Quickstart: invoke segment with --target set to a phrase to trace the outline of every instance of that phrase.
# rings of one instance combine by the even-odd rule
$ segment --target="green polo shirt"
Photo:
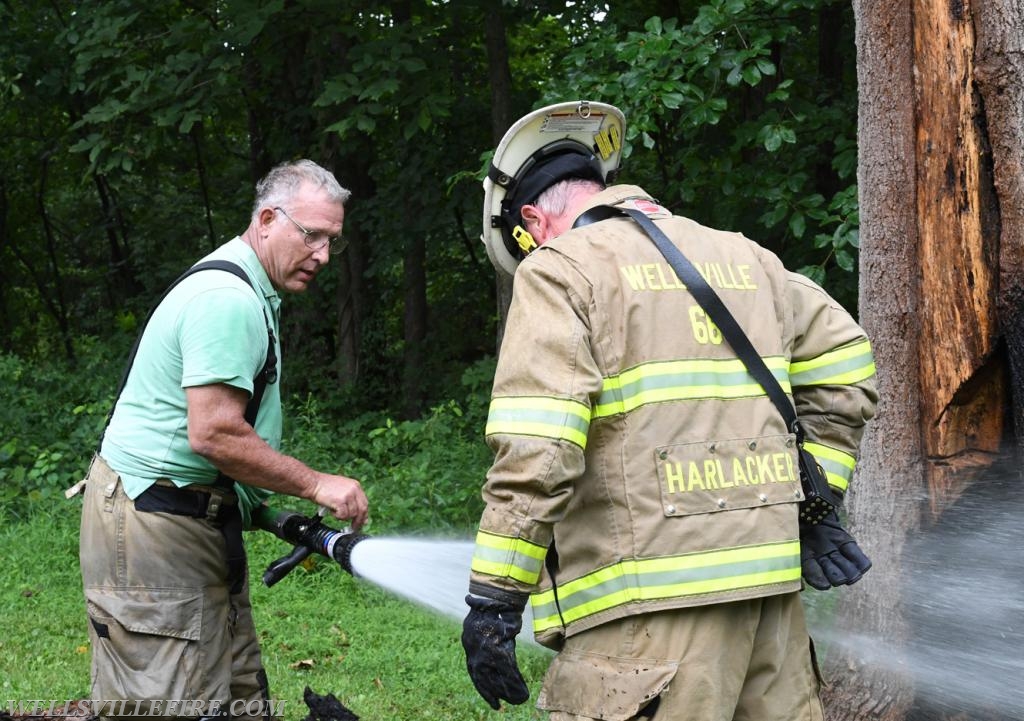
[[[278,339],[280,298],[253,250],[237,237],[201,260],[229,260],[244,269],[257,292],[231,273],[209,269],[191,275],[174,288],[155,310],[143,334],[129,377],[120,396],[102,444],[101,455],[121,477],[125,492],[133,500],[157,479],[169,479],[178,484],[213,484],[219,472],[213,465],[192,451],[188,442],[186,388],[222,383],[253,393],[253,380],[266,360],[268,344],[267,317]],[[256,433],[275,449],[280,447],[282,425],[280,386],[277,382],[267,385],[255,425]],[[236,484],[247,526],[250,509],[268,493]],[[281,351],[277,345],[278,379],[281,371]]]

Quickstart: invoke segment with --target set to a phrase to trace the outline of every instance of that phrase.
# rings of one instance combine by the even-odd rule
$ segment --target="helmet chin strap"
[[[527,255],[538,247],[538,245],[532,235],[522,225],[516,225],[512,231],[512,235],[522,252]]]

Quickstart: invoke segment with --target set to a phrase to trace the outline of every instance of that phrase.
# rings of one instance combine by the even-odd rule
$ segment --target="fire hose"
[[[262,577],[263,583],[268,587],[273,586],[313,553],[336,560],[347,573],[354,575],[351,564],[352,547],[369,536],[346,529],[338,530],[323,524],[322,519],[326,510],[322,506],[314,516],[306,516],[295,511],[277,510],[262,506],[256,516],[256,526],[293,545],[292,551],[269,564]]]

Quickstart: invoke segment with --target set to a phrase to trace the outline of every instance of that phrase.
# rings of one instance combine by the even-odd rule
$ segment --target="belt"
[[[135,499],[135,507],[138,512],[160,512],[197,518],[205,518],[211,522],[224,522],[230,509],[234,510],[237,505],[237,497],[232,493],[226,493],[222,490],[214,487],[198,485],[180,487],[169,481],[158,480]]]
[[[136,511],[161,513],[206,519],[217,524],[226,544],[226,557],[230,593],[237,594],[242,590],[246,574],[246,557],[242,535],[242,522],[237,496],[230,492],[225,492],[215,487],[197,485],[180,487],[168,481],[157,481],[134,500]]]

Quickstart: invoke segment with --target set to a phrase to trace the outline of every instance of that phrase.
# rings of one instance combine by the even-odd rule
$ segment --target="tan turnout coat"
[[[801,588],[797,509],[801,497],[794,440],[774,406],[640,227],[630,219],[615,218],[571,230],[541,247],[520,263],[493,389],[486,437],[496,456],[487,479],[470,585],[530,592],[537,640],[557,646],[560,638],[632,614],[788,593]],[[874,367],[868,341],[852,317],[815,283],[786,269],[773,254],[739,234],[711,229],[670,213],[636,186],[611,186],[587,204],[636,207],[649,215],[699,270],[728,307],[777,378],[793,396],[810,445],[834,486],[843,491],[851,476],[863,428],[875,407]],[[553,541],[557,556],[553,582],[543,563]]]

